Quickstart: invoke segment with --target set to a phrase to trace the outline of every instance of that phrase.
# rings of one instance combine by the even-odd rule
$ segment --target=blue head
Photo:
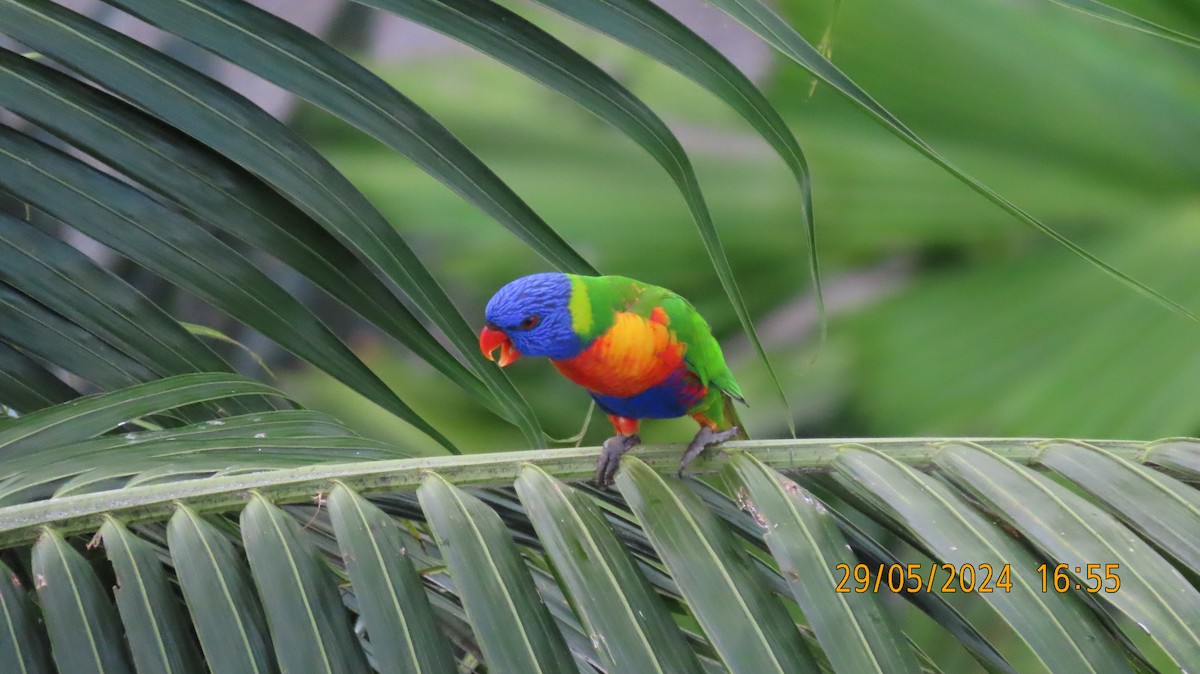
[[[581,339],[574,331],[569,306],[573,284],[567,275],[560,273],[538,273],[517,279],[503,286],[489,301],[486,308],[487,325],[480,336],[480,345],[485,355],[491,358],[491,353],[498,347],[502,349],[500,365],[505,366],[521,355],[548,357],[554,359],[564,359],[578,354],[584,348]]]

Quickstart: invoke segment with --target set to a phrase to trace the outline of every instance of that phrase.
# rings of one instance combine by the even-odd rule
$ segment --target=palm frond
[[[15,473],[1,485],[0,538],[10,570],[2,634],[25,634],[21,648],[0,649],[9,672],[44,661],[43,641],[60,667],[100,668],[130,659],[139,666],[186,672],[205,663],[216,671],[266,671],[275,666],[323,671],[449,671],[457,662],[524,671],[704,671],[716,661],[733,671],[919,671],[929,656],[909,614],[915,610],[936,619],[985,666],[1024,671],[1132,671],[1143,664],[1184,667],[1200,655],[1194,620],[1200,607],[1191,539],[1179,534],[1200,526],[1194,477],[1157,464],[1160,451],[1182,465],[1200,458],[1200,441],[1130,442],[956,439],[736,442],[698,467],[697,479],[667,477],[680,448],[648,447],[625,459],[615,493],[567,483],[591,475],[598,448],[450,457],[392,458],[404,452],[360,438],[324,415],[298,410],[270,412],[157,431],[108,433],[123,421],[202,401],[278,392],[231,375],[186,375],[69,403],[0,424],[0,438]],[[1161,505],[1164,525],[1144,526],[1150,505]],[[98,471],[96,491],[76,482]],[[116,574],[115,595],[105,590],[107,573]],[[945,620],[947,609],[962,621],[960,630]]]

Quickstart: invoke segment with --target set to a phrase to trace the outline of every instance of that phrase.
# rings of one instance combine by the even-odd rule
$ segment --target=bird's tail
[[[738,414],[735,403],[735,398],[728,393],[722,392],[723,407],[723,411],[726,421],[732,425],[736,426],[740,432],[732,439],[739,440],[746,440],[750,439],[746,427],[742,422]],[[738,400],[744,405],[746,401],[739,399]]]

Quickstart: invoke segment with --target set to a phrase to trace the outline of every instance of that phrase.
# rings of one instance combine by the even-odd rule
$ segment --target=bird
[[[505,368],[522,356],[546,357],[563,376],[586,389],[614,427],[615,434],[604,442],[597,464],[596,481],[602,486],[611,485],[623,455],[638,444],[640,420],[690,416],[701,426],[681,457],[678,474],[682,478],[687,465],[707,447],[743,436],[732,401],[746,402],[709,325],[691,303],[671,290],[623,276],[589,276],[545,271],[521,277],[502,286],[485,305],[486,323],[479,335],[479,346],[484,356]]]

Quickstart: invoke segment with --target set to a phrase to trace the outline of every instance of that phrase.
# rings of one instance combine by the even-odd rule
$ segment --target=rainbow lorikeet
[[[522,355],[547,357],[564,376],[587,389],[617,431],[604,443],[597,467],[597,481],[602,485],[610,484],[623,454],[640,442],[638,431],[640,419],[692,416],[701,427],[682,457],[678,474],[705,448],[740,435],[730,399],[746,402],[706,321],[687,300],[669,290],[621,276],[583,276],[560,273],[539,273],[516,279],[498,290],[486,307],[487,323],[480,335],[480,348],[489,359],[500,349],[499,365],[504,368]]]

